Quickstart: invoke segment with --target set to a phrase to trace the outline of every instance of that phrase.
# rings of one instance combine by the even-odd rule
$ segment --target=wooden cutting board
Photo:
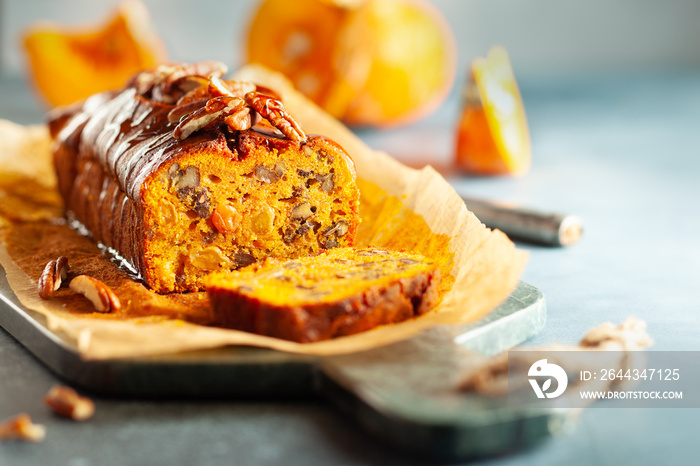
[[[549,436],[563,426],[564,413],[509,409],[503,400],[491,400],[457,391],[455,387],[467,371],[488,356],[504,351],[536,335],[544,326],[546,315],[545,298],[537,288],[522,282],[505,302],[480,321],[469,325],[435,327],[408,340],[377,349],[349,355],[326,357],[299,355],[252,347],[231,347],[153,357],[85,361],[80,358],[77,347],[60,333],[49,330],[43,315],[22,307],[7,282],[4,270],[0,267],[0,324],[53,372],[70,384],[95,393],[120,397],[182,397],[207,399],[294,398],[316,396],[326,398],[369,431],[389,442],[432,459],[459,459],[496,454],[531,444]]]

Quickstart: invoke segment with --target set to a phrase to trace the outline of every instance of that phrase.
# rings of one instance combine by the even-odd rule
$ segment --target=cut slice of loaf
[[[381,325],[403,321],[425,313],[438,303],[440,276],[438,266],[421,255],[373,248],[363,249],[349,248],[336,248],[315,256],[281,262],[269,260],[234,272],[212,274],[204,280],[218,325],[239,330],[300,342],[312,342],[362,332]]]

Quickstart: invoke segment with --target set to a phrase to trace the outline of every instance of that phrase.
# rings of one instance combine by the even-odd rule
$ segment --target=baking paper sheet
[[[303,354],[328,355],[362,351],[405,339],[429,327],[440,324],[461,324],[476,320],[500,304],[517,285],[527,258],[502,232],[489,230],[469,211],[452,187],[432,167],[416,170],[406,167],[386,154],[369,148],[349,130],[293,89],[282,76],[257,66],[248,66],[235,73],[234,79],[250,80],[274,89],[280,93],[287,109],[308,133],[327,136],[342,145],[355,161],[362,198],[361,213],[363,220],[358,236],[358,246],[376,246],[417,251],[439,262],[444,279],[444,297],[436,309],[420,318],[329,341],[301,344],[232,330],[199,325],[192,322],[206,322],[207,302],[205,293],[195,293],[180,298],[156,295],[128,278],[85,238],[67,230],[67,226],[54,224],[61,211],[52,170],[47,129],[43,127],[24,127],[0,120],[0,218],[5,232],[40,231],[43,236],[60,230],[60,235],[75,235],[76,246],[65,254],[74,266],[87,268],[116,291],[125,290],[137,292],[138,300],[128,303],[129,312],[105,316],[92,313],[89,302],[68,290],[62,290],[54,300],[41,300],[36,289],[36,280],[47,260],[62,253],[42,246],[52,238],[38,236],[36,248],[0,248],[0,262],[6,270],[9,283],[24,306],[47,316],[49,327],[63,332],[76,343],[82,356],[87,359],[99,359],[153,355],[234,345],[250,345]],[[35,228],[26,221],[52,221],[52,228]],[[12,226],[24,220],[22,227]]]

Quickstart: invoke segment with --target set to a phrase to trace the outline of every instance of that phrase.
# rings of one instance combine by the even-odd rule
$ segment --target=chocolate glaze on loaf
[[[54,143],[54,158],[60,192],[65,202],[67,215],[83,224],[94,240],[114,249],[138,271],[149,286],[159,292],[200,290],[203,276],[213,271],[234,269],[268,257],[301,257],[331,247],[352,245],[359,221],[358,210],[359,199],[352,162],[342,148],[330,140],[317,136],[298,141],[287,139],[269,125],[255,126],[243,131],[233,131],[223,125],[211,124],[180,140],[173,135],[178,122],[169,122],[168,115],[175,106],[156,101],[138,90],[135,84],[120,90],[93,95],[83,103],[52,113],[49,124]],[[340,222],[347,227],[343,236],[323,234]],[[187,179],[196,179],[196,185],[187,186]]]

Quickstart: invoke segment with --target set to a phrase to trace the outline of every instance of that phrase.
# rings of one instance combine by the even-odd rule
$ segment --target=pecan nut
[[[254,172],[254,177],[259,180],[267,184],[275,183],[280,179],[276,172],[262,165],[256,165]]]
[[[217,78],[223,76],[228,71],[228,67],[224,63],[216,61],[205,61],[200,63],[177,65],[164,79],[162,84],[163,94],[172,94],[174,89],[183,90],[179,85],[188,78],[195,77],[204,78],[204,82],[208,78],[215,77]]]
[[[58,259],[50,261],[47,263],[38,282],[38,290],[39,294],[42,299],[48,299],[54,296],[56,291],[60,288],[62,284],[67,278],[69,269],[68,259],[61,255]]]
[[[111,288],[101,281],[87,275],[79,275],[71,280],[69,287],[72,290],[83,295],[91,301],[96,311],[101,312],[109,312],[113,310],[117,310],[121,308],[120,301]]]
[[[224,120],[226,124],[231,131],[243,131],[248,129],[258,123],[259,119],[259,115],[247,107],[243,107],[237,109],[225,118]]]
[[[349,225],[343,220],[336,223],[323,232],[323,236],[326,237],[333,235],[337,237],[341,237],[347,234],[349,230]]]
[[[228,124],[231,130],[244,130],[249,128],[253,123],[250,114],[250,110],[245,107],[245,103],[243,99],[239,97],[215,97],[205,102],[201,101],[203,104],[195,102],[191,104],[182,105],[182,110],[178,107],[174,108],[169,114],[169,119],[174,120],[178,118],[179,123],[174,130],[173,135],[176,139],[183,140],[190,136],[194,132],[213,127],[223,120]],[[196,103],[199,107],[189,113],[180,113],[191,107],[196,107]]]
[[[273,126],[284,134],[289,139],[295,141],[302,141],[306,140],[306,135],[298,123],[287,113],[281,100],[275,98],[258,92],[253,92],[246,94],[245,99],[248,105],[254,109],[261,117],[269,121]]]
[[[31,421],[29,415],[23,413],[16,416],[5,421],[0,424],[0,440],[18,440],[36,442],[40,442],[44,440],[46,435],[46,429],[43,425],[35,424]]]
[[[83,421],[89,419],[94,415],[95,409],[94,403],[88,398],[80,396],[76,391],[68,387],[56,385],[44,396],[44,401],[57,415],[77,421]]]
[[[328,194],[332,193],[335,187],[335,182],[334,180],[335,176],[332,172],[328,174],[316,174],[315,177],[316,180],[321,183],[321,190]]]
[[[177,105],[168,113],[168,120],[172,123],[179,122],[172,135],[177,139],[182,140],[190,136],[193,132],[225,123],[230,131],[244,131],[257,124],[260,118],[264,118],[287,138],[296,141],[306,140],[306,135],[299,125],[286,111],[278,96],[272,91],[249,82],[239,81],[223,81],[216,75],[209,75],[207,84],[192,88],[177,100]],[[155,87],[151,93],[154,97],[159,87]],[[166,86],[166,91],[173,92]]]
[[[189,102],[180,104],[180,103],[171,110],[169,112],[167,116],[170,123],[177,123],[181,121],[183,117],[203,108],[206,104],[206,99],[199,99],[197,100],[193,100]]]
[[[314,210],[308,202],[304,202],[297,205],[292,209],[291,214],[291,219],[306,219],[314,215]]]
[[[250,82],[242,81],[224,81],[217,77],[211,77],[208,83],[207,90],[212,97],[237,97],[242,98],[248,93],[256,91],[257,87],[256,85]]]
[[[181,99],[183,95],[193,90],[206,85],[209,78],[223,76],[227,71],[226,65],[220,62],[210,61],[191,64],[184,64],[160,65],[152,69],[140,72],[129,81],[128,85],[135,88],[138,94],[146,96],[150,93],[150,98],[158,102],[166,104],[173,104]]]
[[[206,107],[205,108],[201,108],[182,118],[174,130],[173,135],[174,139],[183,140],[187,138],[193,133],[201,130],[208,126],[215,124],[219,118],[223,116],[223,111],[213,112],[209,112]]]

